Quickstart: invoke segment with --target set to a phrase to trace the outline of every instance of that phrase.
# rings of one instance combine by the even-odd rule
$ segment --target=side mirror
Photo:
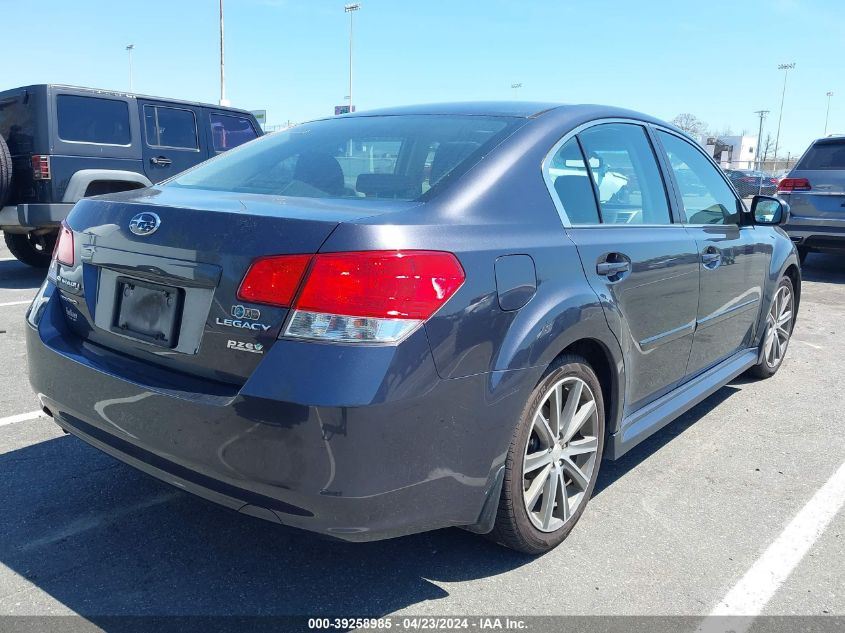
[[[758,225],[783,225],[787,223],[789,219],[789,207],[788,203],[776,198],[768,196],[757,195],[753,197],[751,205],[751,213],[754,219],[754,223]]]

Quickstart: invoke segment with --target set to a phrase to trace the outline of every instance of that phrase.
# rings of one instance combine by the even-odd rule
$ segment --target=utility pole
[[[349,92],[348,96],[349,102],[349,112],[351,113],[354,107],[353,102],[353,18],[354,12],[358,11],[361,7],[360,3],[353,3],[344,5],[344,11],[349,14],[350,18],[349,45]]]
[[[788,73],[791,70],[795,68],[796,64],[794,63],[787,63],[778,65],[778,70],[784,70],[784,81],[779,116],[778,125],[776,135],[774,151],[774,156],[775,164],[777,161],[777,155],[779,144],[779,140],[785,95]]]
[[[131,93],[133,90],[133,83],[132,60],[132,52],[134,49],[134,44],[130,44],[125,47],[128,54],[129,81],[129,92]]]
[[[219,28],[220,50],[220,96],[219,105],[224,106],[229,106],[230,102],[226,99],[225,90],[224,54],[224,0],[219,0]]]
[[[831,91],[826,92],[827,100],[827,106],[825,120],[824,132],[823,136],[827,136],[828,125],[831,97],[835,94]]]
[[[769,112],[769,110],[754,111],[759,116],[758,139],[756,153],[755,155],[757,159],[757,165],[756,169],[759,171],[762,167],[760,156],[760,151],[763,141],[762,136],[763,122],[765,117]]]

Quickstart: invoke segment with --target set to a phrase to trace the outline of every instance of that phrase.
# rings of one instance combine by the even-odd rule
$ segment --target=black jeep
[[[9,250],[21,261],[36,267],[47,267],[60,223],[79,198],[151,186],[215,155],[259,136],[263,132],[250,112],[225,107],[117,92],[59,85],[33,85],[0,92],[0,226]]]

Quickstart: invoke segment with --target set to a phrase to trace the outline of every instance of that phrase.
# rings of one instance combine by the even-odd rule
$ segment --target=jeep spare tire
[[[0,208],[2,208],[8,199],[11,191],[12,165],[11,156],[7,144],[1,135],[0,138]]]

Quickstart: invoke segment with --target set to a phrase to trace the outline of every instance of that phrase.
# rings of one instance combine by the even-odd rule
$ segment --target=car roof
[[[247,115],[252,116],[250,112],[246,110],[229,106],[223,106],[202,102],[141,94],[117,90],[102,89],[64,84],[34,84],[0,91],[0,94],[11,93],[18,93],[23,90],[41,88],[58,88],[64,90],[69,90],[96,95],[146,99],[153,101],[159,101],[189,106],[200,107],[239,112]]]

